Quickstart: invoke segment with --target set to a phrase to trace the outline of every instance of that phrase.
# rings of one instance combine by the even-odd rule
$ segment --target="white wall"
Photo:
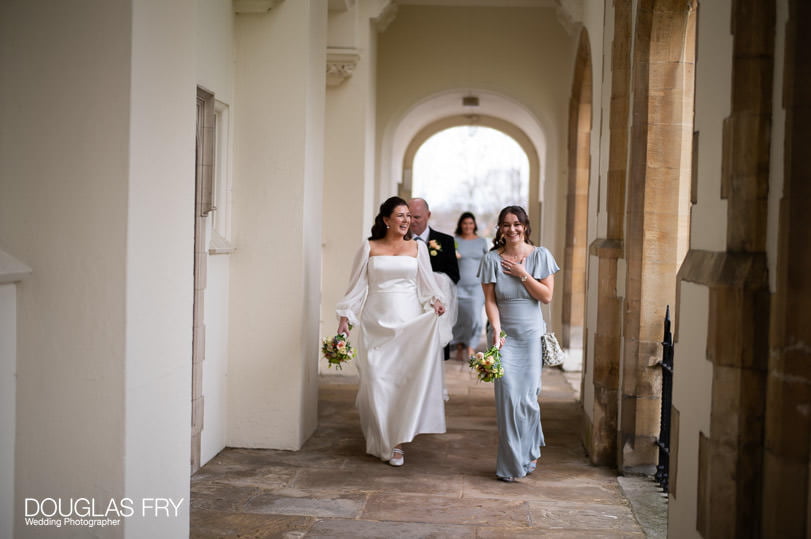
[[[234,15],[232,2],[228,0],[197,0],[196,41],[196,70],[197,84],[212,93],[226,113],[219,116],[217,129],[216,182],[224,183],[215,202],[216,208],[207,218],[205,246],[209,247],[214,239],[216,245],[229,247],[230,197],[229,183],[231,179],[233,113],[235,109],[234,102],[235,55],[234,46]],[[230,254],[226,251],[221,254],[207,256],[206,285],[204,298],[205,358],[203,365],[202,388],[204,410],[201,440],[201,464],[205,464],[227,445],[227,391],[228,357]],[[219,227],[219,220],[225,221]]]
[[[126,519],[126,537],[183,537],[188,535],[190,454],[192,305],[193,297],[195,90],[195,0],[179,0],[168,3],[155,0],[135,2],[132,8],[132,49],[129,163],[129,191],[127,229],[126,375],[125,494],[134,499],[156,496],[185,500],[178,518]]]
[[[128,184],[130,44],[131,5],[124,3],[94,3],[91,9],[84,5],[54,3],[43,10],[41,5],[28,2],[3,2],[0,8],[0,44],[3,60],[0,69],[0,193],[0,246],[30,265],[34,274],[18,289],[17,412],[15,490],[16,538],[53,536],[48,530],[26,528],[21,518],[24,497],[93,497],[103,500],[124,495],[125,382],[125,268]],[[99,534],[107,537],[122,536],[122,529],[109,529]]]
[[[732,52],[733,38],[730,28],[731,0],[720,0],[701,4],[698,19],[694,130],[699,132],[697,156],[697,203],[692,206],[690,248],[715,251],[726,251],[727,201],[720,198],[721,184],[723,121],[730,115],[731,105]]]
[[[236,46],[237,50],[235,136],[233,240],[238,249],[232,256],[230,310],[228,443],[235,446],[298,449],[315,428],[317,404],[318,295],[322,217],[320,193],[323,180],[323,141],[326,31],[326,3],[308,0],[281,3],[268,14],[236,16]]]
[[[675,496],[671,491],[668,502],[668,536],[688,539],[701,537],[696,529],[697,515],[698,459],[699,431],[709,436],[713,369],[706,357],[706,348],[709,319],[709,289],[704,286],[682,281],[681,286],[679,328],[680,338],[675,347],[673,390],[673,404],[679,411],[679,434],[677,462],[672,462],[670,466],[677,465],[676,488]]]
[[[359,55],[359,61],[351,76],[339,86],[328,88],[326,92],[326,138],[324,192],[323,197],[323,262],[321,322],[321,338],[333,336],[337,328],[335,306],[345,292],[348,284],[352,258],[368,233],[379,202],[374,199],[375,67],[376,32],[369,20],[370,14],[364,11],[365,3],[358,3],[348,11],[329,14],[329,45],[355,47]],[[334,368],[328,369],[326,361],[319,359],[319,369],[322,373],[351,375],[357,372],[353,361],[339,371]],[[352,331],[351,342],[360,342],[360,327]]]

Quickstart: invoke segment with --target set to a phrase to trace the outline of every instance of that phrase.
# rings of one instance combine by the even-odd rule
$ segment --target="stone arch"
[[[537,150],[526,133],[512,123],[496,117],[476,115],[474,119],[467,115],[454,115],[437,120],[429,124],[422,129],[413,137],[404,154],[402,163],[403,175],[403,181],[399,184],[398,195],[406,199],[411,198],[413,162],[417,152],[424,142],[437,133],[453,127],[463,126],[471,124],[495,129],[510,137],[517,142],[527,156],[529,163],[529,183],[530,187],[529,200],[537,200],[540,177],[540,163]],[[539,215],[532,213],[533,205],[530,203],[530,220],[536,223],[540,222]],[[540,231],[533,231],[536,236],[533,241],[539,242]]]
[[[557,166],[554,159],[547,159],[547,155],[556,155],[556,142],[547,138],[543,124],[534,113],[518,102],[508,97],[488,91],[472,89],[457,89],[429,96],[412,106],[390,122],[383,130],[381,138],[378,182],[376,186],[376,199],[393,192],[409,194],[413,156],[420,144],[436,132],[452,127],[474,123],[500,130],[517,141],[525,151],[530,162],[529,206],[527,210],[533,223],[533,241],[549,245],[555,243],[555,237],[551,235],[556,220],[554,204],[548,211],[542,211],[545,196],[554,196],[554,186],[546,187],[546,178],[556,178]],[[463,106],[463,97],[477,96],[480,104],[475,108]]]
[[[566,216],[565,249],[563,265],[562,322],[561,343],[564,348],[582,349],[585,308],[585,298],[587,263],[587,239],[589,180],[591,159],[590,149],[592,122],[592,70],[591,51],[587,29],[583,28],[580,35],[576,58],[569,112],[568,161],[568,185],[566,199]]]
[[[689,240],[689,209],[691,176],[695,48],[695,5],[683,0],[640,0],[637,8],[632,85],[633,93],[630,155],[627,180],[626,224],[624,244],[627,267],[624,306],[619,409],[618,468],[622,471],[651,473],[659,456],[655,442],[658,436],[661,400],[661,371],[650,358],[659,358],[663,316],[667,305],[675,305],[677,272],[686,253]]]

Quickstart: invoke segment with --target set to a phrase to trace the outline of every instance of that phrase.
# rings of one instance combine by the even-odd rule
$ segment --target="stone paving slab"
[[[342,494],[326,495],[320,492],[316,495],[307,491],[302,491],[302,496],[288,496],[277,493],[261,493],[251,498],[244,506],[244,511],[250,513],[285,515],[294,515],[318,517],[354,518],[360,515],[366,502],[366,496],[362,494]]]
[[[312,538],[322,538],[345,537],[369,539],[373,538],[386,539],[411,538],[470,538],[476,536],[476,528],[469,526],[428,524],[419,522],[403,522],[329,519],[331,520],[318,520],[310,529],[305,537]]]
[[[505,528],[499,527],[489,528],[481,527],[476,530],[476,538],[485,539],[522,539],[540,537],[548,539],[645,539],[644,533],[638,532],[619,532],[608,530],[585,529],[581,530],[574,529],[560,530],[513,528]]]
[[[191,515],[191,526],[190,539],[222,539],[226,538],[255,539],[269,539],[273,538],[303,536],[312,526],[314,519],[307,517],[250,514],[240,513],[226,513],[214,511],[193,511]]]
[[[435,496],[424,496],[386,493],[371,495],[362,517],[371,520],[385,520],[445,524],[508,526],[509,527],[529,526],[530,522],[529,504],[522,501],[509,501],[497,499],[464,499]]]
[[[412,474],[402,473],[400,468],[388,466],[382,469],[383,464],[378,462],[376,474],[362,474],[356,473],[352,470],[319,471],[313,470],[302,470],[297,476],[293,485],[297,488],[316,491],[337,491],[341,492],[356,491],[396,491],[402,493],[431,494],[443,496],[457,497],[461,496],[463,485],[463,476],[459,474],[454,475],[432,474]]]
[[[490,499],[494,498],[507,499],[549,501],[554,502],[563,501],[584,502],[592,504],[613,504],[623,497],[618,485],[593,483],[595,484],[582,483],[577,485],[546,485],[534,479],[533,474],[527,478],[523,478],[508,484],[499,484],[494,481],[483,481],[466,478],[464,489],[464,497],[470,498]]]
[[[547,503],[529,502],[533,527],[562,530],[585,529],[601,530],[621,532],[636,532],[641,531],[639,526],[634,517],[629,505],[615,505],[576,503],[568,501],[564,501],[553,504]]]

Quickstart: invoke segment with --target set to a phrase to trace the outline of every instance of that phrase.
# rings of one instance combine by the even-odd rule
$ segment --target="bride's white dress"
[[[434,278],[425,244],[418,241],[418,256],[369,256],[370,246],[365,241],[355,259],[349,290],[337,307],[338,316],[346,316],[352,324],[361,326],[362,334],[357,361],[360,380],[356,402],[368,453],[386,460],[391,458],[393,448],[398,444],[412,441],[418,433],[445,433],[442,359],[441,355],[439,319],[431,305],[435,298],[442,300],[443,295]]]

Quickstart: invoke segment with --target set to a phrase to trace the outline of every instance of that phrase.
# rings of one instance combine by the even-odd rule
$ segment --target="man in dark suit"
[[[433,271],[446,274],[455,285],[460,279],[459,270],[455,247],[455,241],[453,237],[430,228],[428,224],[431,214],[428,204],[423,198],[413,198],[408,203],[412,218],[410,230],[415,240],[423,241],[427,244]],[[447,345],[444,350],[444,359],[448,359],[450,355],[450,349]]]

